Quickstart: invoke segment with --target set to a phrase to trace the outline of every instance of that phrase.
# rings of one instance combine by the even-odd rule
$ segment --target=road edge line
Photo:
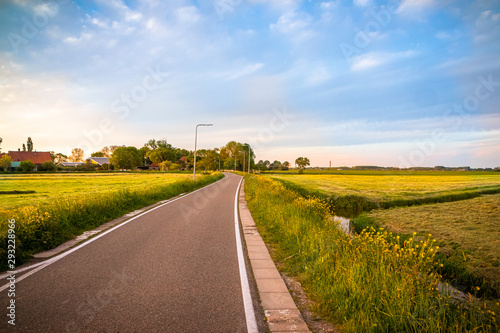
[[[241,184],[243,180],[242,176],[238,185],[235,196],[234,215],[237,250],[238,262],[240,277],[242,292],[247,328],[248,333],[257,333],[258,331],[257,323],[254,311],[252,298],[249,285],[248,278],[243,252],[243,245],[241,237],[241,232],[239,218],[239,209],[238,211],[239,203],[239,195]]]

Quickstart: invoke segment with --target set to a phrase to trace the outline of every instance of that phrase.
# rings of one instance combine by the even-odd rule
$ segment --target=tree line
[[[285,171],[289,170],[291,166],[289,162],[287,161],[286,161],[282,163],[280,161],[276,160],[275,161],[271,163],[271,162],[267,160],[263,161],[264,160],[259,160],[255,167],[261,171],[271,171],[276,170]],[[295,166],[296,166],[301,170],[305,169],[306,167],[310,165],[310,160],[306,157],[300,157],[295,160]]]
[[[171,170],[189,170],[193,168],[194,164],[194,151],[188,150],[182,148],[174,147],[165,140],[161,140],[151,139],[139,148],[131,146],[107,146],[99,151],[91,153],[91,157],[109,157],[110,169],[129,169],[144,168],[154,166],[164,171]],[[201,149],[197,150],[196,162],[198,170],[232,170],[247,171],[256,167],[254,162],[255,154],[249,143],[240,143],[235,141],[231,141],[221,148],[207,149]],[[80,148],[74,148],[70,156],[59,153],[53,155],[55,164],[68,161],[75,162],[84,162],[85,152]],[[109,166],[103,166],[104,169]]]
[[[172,146],[165,140],[150,139],[141,147],[110,145],[90,154],[91,157],[108,157],[109,164],[100,166],[101,170],[126,169],[147,169],[151,167],[157,168],[163,171],[172,170],[191,170],[194,165],[194,151]],[[255,153],[249,144],[231,141],[221,148],[197,150],[196,162],[198,170],[230,170],[245,171],[257,169],[261,171],[278,170],[288,170],[291,166],[290,162],[286,161],[282,163],[276,160],[274,162],[264,161],[254,162]],[[50,152],[52,160],[46,162],[41,165],[40,171],[55,171],[64,162],[85,162],[85,152],[80,148],[73,148],[70,156],[60,153]],[[311,163],[307,157],[300,157],[295,160],[295,165],[302,170]],[[6,155],[0,161],[0,169],[7,170],[10,165],[10,158]],[[79,166],[77,170],[93,170],[100,167],[90,162]],[[22,151],[33,151],[33,141],[29,136],[26,143],[22,145]],[[34,169],[34,164],[27,161],[20,166],[20,171],[30,171]]]

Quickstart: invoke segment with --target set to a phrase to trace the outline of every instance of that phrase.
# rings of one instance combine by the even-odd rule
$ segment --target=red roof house
[[[52,161],[51,157],[50,152],[25,151],[9,151],[8,155],[10,155],[13,166],[17,166],[18,163],[29,160],[36,164],[37,168],[41,166],[41,164],[48,161]]]

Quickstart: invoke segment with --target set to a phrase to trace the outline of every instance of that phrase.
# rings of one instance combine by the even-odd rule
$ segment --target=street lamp
[[[194,167],[193,176],[193,180],[195,180],[196,172],[196,161],[197,143],[197,130],[199,126],[213,126],[213,124],[198,124],[195,129],[195,143],[194,160]]]

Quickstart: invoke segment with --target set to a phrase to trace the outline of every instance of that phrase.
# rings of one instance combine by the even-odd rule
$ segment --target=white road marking
[[[238,186],[235,197],[234,215],[235,223],[235,228],[237,248],[237,254],[238,258],[239,268],[241,283],[244,306],[247,328],[248,333],[257,333],[258,331],[257,324],[252,301],[245,263],[243,252],[243,247],[241,237],[239,220],[238,203],[238,199],[240,187],[243,179],[242,177]]]
[[[226,179],[227,177],[225,174],[225,177],[218,181],[182,196],[155,207],[120,224],[108,230],[69,250],[60,254],[41,263],[36,264],[32,266],[24,268],[23,271],[28,270],[34,267],[34,269],[23,275],[19,277],[16,277],[16,284],[21,281],[35,273],[52,264],[72,253],[89,244],[111,232],[146,214],[159,208],[174,202],[180,199],[214,185]],[[0,288],[0,292],[10,287],[10,283],[8,283],[1,287]],[[21,270],[15,272],[19,273]],[[7,278],[10,275],[6,275]]]

